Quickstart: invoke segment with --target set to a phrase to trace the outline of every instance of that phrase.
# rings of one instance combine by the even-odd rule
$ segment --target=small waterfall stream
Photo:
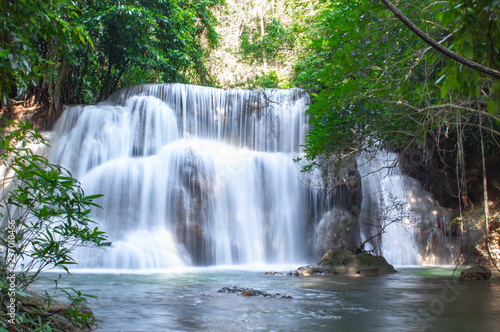
[[[429,194],[422,190],[421,186],[417,181],[402,174],[398,167],[392,167],[396,164],[397,154],[379,151],[373,154],[362,156],[358,161],[358,168],[362,178],[363,198],[360,219],[363,226],[361,230],[363,240],[372,234],[382,230],[383,225],[388,225],[380,238],[376,239],[379,254],[383,255],[392,265],[417,265],[428,264],[433,265],[452,264],[453,256],[450,247],[451,242],[449,221],[451,217],[451,212],[441,207]]]
[[[137,85],[121,90],[98,105],[67,107],[56,125],[50,161],[63,165],[81,182],[86,194],[105,194],[98,202],[104,208],[94,210],[94,217],[113,243],[113,247],[106,250],[82,249],[76,256],[80,268],[125,269],[150,269],[178,267],[188,265],[285,264],[309,264],[313,250],[310,239],[317,231],[323,215],[333,216],[320,203],[321,189],[308,187],[298,165],[291,160],[298,156],[307,132],[307,117],[304,113],[310,100],[306,93],[298,89],[253,91],[245,90],[226,90],[182,84]],[[377,215],[380,224],[380,215],[391,206],[391,198],[382,192],[390,192],[404,201],[408,210],[412,199],[423,201],[427,199],[420,189],[409,191],[401,175],[383,176],[384,169],[373,174],[374,168],[380,166],[380,161],[361,164],[360,171],[363,175],[363,220],[367,223]],[[433,255],[438,246],[426,243],[436,234],[410,230],[403,225],[391,225],[383,236],[379,250],[392,264],[420,264]],[[366,238],[373,230],[364,226],[359,237]]]

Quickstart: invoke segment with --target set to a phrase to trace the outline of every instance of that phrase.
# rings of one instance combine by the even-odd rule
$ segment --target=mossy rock
[[[396,273],[397,272],[392,265],[387,262],[383,256],[376,256],[362,250],[358,247],[354,245],[349,245],[330,249],[317,264],[299,268],[298,271],[303,275],[351,275],[374,276],[384,274]]]

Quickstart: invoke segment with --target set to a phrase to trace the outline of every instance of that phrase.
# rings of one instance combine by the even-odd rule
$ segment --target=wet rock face
[[[361,242],[359,224],[357,217],[345,210],[337,208],[333,208],[331,211],[326,212],[318,224],[315,228],[314,236],[315,240],[314,247],[315,255],[316,253],[320,258],[329,248],[352,244]]]
[[[422,185],[423,189],[431,193],[436,200],[443,206],[454,208],[456,205],[457,200],[453,194],[453,190],[443,167],[441,164],[441,160],[434,145],[427,144],[425,152],[421,149],[415,148],[415,147],[404,152],[400,156],[400,168],[403,173],[417,180]]]
[[[396,273],[397,271],[381,256],[376,256],[362,250],[355,245],[350,245],[330,249],[317,264],[301,267],[297,270],[300,274],[305,276],[318,275],[347,275],[370,276],[374,276],[384,274]]]
[[[230,287],[224,287],[217,292],[220,293],[237,293],[238,295],[245,296],[260,296],[268,298],[288,299],[292,299],[292,297],[287,295],[285,295],[278,293],[272,294],[250,288],[241,288],[236,286],[232,286]]]
[[[490,278],[491,276],[491,271],[487,268],[480,266],[475,266],[468,269],[462,271],[460,277],[461,280],[486,280]]]
[[[360,209],[363,196],[362,194],[361,177],[359,171],[356,169],[352,170],[349,170],[348,184],[349,184],[347,188],[348,192],[348,207],[351,212],[357,216],[359,216],[361,209]]]

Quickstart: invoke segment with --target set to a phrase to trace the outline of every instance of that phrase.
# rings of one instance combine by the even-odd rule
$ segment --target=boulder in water
[[[491,272],[488,268],[481,266],[474,266],[470,268],[462,271],[460,277],[461,280],[486,280],[490,278],[491,276]]]
[[[317,264],[301,267],[297,270],[302,276],[321,275],[342,275],[365,276],[374,276],[384,274],[396,273],[397,272],[392,265],[387,262],[383,256],[376,256],[362,250],[355,245],[347,245],[329,249],[322,259]]]

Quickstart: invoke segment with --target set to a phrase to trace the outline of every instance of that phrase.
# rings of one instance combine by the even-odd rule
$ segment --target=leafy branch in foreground
[[[100,231],[91,218],[91,209],[98,206],[94,201],[102,195],[85,196],[79,182],[64,168],[50,163],[46,158],[36,154],[33,150],[37,146],[47,145],[45,139],[28,123],[10,122],[3,132],[0,142],[0,161],[2,168],[0,203],[2,221],[0,231],[2,235],[0,239],[0,279],[2,287],[1,295],[2,299],[1,312],[8,313],[6,304],[13,292],[22,296],[29,285],[39,278],[41,272],[49,269],[60,268],[69,273],[69,266],[76,263],[72,256],[74,249],[83,246],[105,247],[110,245],[104,232]]]

